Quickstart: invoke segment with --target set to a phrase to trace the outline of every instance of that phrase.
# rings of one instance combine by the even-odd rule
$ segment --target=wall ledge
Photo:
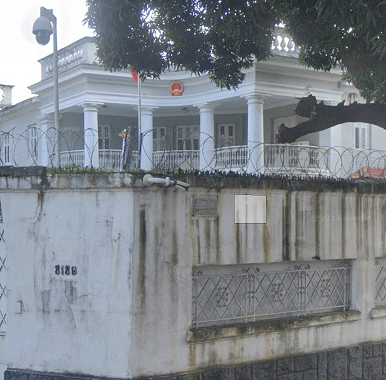
[[[186,339],[188,343],[199,343],[213,340],[226,339],[238,337],[244,337],[252,335],[256,335],[274,333],[280,331],[322,326],[332,324],[353,322],[361,319],[361,313],[358,311],[348,311],[346,312],[339,312],[301,317],[294,317],[268,320],[228,325],[204,327],[188,330]],[[386,307],[385,309],[385,317],[386,315]]]
[[[371,308],[370,315],[371,319],[382,318],[386,317],[386,306],[381,306],[383,307],[376,307],[372,309]]]

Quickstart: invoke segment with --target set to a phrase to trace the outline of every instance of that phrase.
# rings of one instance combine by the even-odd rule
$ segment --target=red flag
[[[135,82],[138,83],[138,76],[136,72],[130,69],[130,73],[132,76]]]

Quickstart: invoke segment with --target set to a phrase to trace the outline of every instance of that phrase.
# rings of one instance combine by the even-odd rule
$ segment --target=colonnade
[[[247,102],[248,146],[249,157],[247,171],[250,172],[255,172],[264,165],[264,154],[262,142],[264,144],[264,128],[263,115],[264,97],[257,94],[251,94],[244,97]],[[216,109],[215,103],[207,102],[194,105],[199,109],[200,123],[199,146],[200,146],[199,161],[199,170],[212,170],[215,150],[214,138],[215,134],[215,125],[214,118]],[[84,166],[88,167],[99,168],[98,128],[98,109],[102,104],[90,103],[82,103],[83,113],[84,153]],[[42,140],[43,147],[41,159],[42,165],[50,165],[59,166],[59,158],[60,154],[59,145],[58,131],[51,130],[52,137],[49,132],[50,128],[53,124],[53,118],[49,115],[44,115],[39,118],[39,123],[42,130],[47,132]],[[146,170],[152,169],[153,141],[153,114],[155,108],[149,107],[142,107],[141,112],[141,123],[142,141],[141,158],[140,156],[141,169]],[[56,144],[51,142],[56,140]],[[43,148],[47,145],[47,149]]]

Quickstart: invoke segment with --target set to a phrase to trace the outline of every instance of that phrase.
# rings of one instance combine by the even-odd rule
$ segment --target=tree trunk
[[[335,106],[327,106],[322,102],[317,104],[315,96],[310,95],[300,100],[295,112],[297,115],[310,118],[309,120],[303,122],[292,128],[288,128],[283,124],[280,125],[276,137],[276,143],[291,143],[301,137],[310,133],[317,132],[330,128],[336,125],[348,122],[362,122],[376,125],[386,130],[386,105],[382,104],[374,104],[370,103],[362,104],[355,102],[345,107],[343,102]]]

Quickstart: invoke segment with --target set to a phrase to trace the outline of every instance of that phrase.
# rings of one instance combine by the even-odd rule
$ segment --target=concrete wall
[[[40,185],[33,180],[2,177],[0,194],[3,208],[4,227],[8,234],[7,245],[9,277],[8,284],[8,315],[6,357],[7,367],[59,372],[72,372],[127,377],[130,371],[131,298],[130,278],[131,274],[131,258],[133,246],[133,193],[126,189],[127,179],[117,176],[109,178],[111,182],[102,184],[84,182],[82,177],[62,177],[57,179],[53,188],[46,191],[30,189]],[[61,266],[57,274],[56,265]],[[69,274],[65,273],[68,264]],[[60,269],[64,265],[64,274]]]
[[[0,189],[9,264],[7,348],[5,358],[8,368],[29,371],[66,373],[127,378],[193,373],[221,367],[231,367],[337,349],[372,341],[381,342],[386,338],[386,308],[374,308],[374,282],[375,258],[385,257],[386,239],[386,187],[342,182],[277,180],[210,176],[189,176],[179,178],[192,184],[188,191],[162,187],[143,187],[139,178],[132,187],[128,176],[121,174],[88,174],[27,177],[0,177]],[[314,263],[314,257],[320,257],[319,263],[350,258],[352,265],[351,310],[304,317],[283,318],[238,325],[225,324],[195,329],[192,325],[192,270],[198,268],[215,268],[219,273],[233,265]],[[234,224],[234,196],[243,194],[267,196],[267,224]],[[77,267],[77,275],[55,274],[55,265]],[[197,212],[197,199],[211,199],[211,208]]]
[[[374,303],[374,257],[383,256],[385,251],[385,216],[386,200],[382,194],[359,194],[355,192],[290,191],[277,189],[250,188],[246,189],[235,188],[218,190],[213,188],[191,188],[188,193],[179,192],[168,189],[145,189],[135,195],[135,234],[139,239],[139,244],[135,246],[133,261],[133,291],[138,300],[133,306],[133,376],[192,371],[196,369],[231,365],[315,351],[316,348],[324,350],[365,341],[384,339],[386,332],[386,327],[382,319],[369,320]],[[220,266],[283,262],[281,261],[311,262],[316,255],[322,260],[354,259],[353,282],[353,309],[358,312],[329,315],[320,319],[311,317],[292,327],[283,328],[280,324],[261,324],[249,330],[228,327],[202,330],[191,330],[191,271],[194,266]],[[267,195],[267,224],[234,224],[234,198],[235,194]],[[217,197],[218,215],[209,217],[192,217],[192,202],[195,197]],[[150,363],[142,359],[148,354],[153,358]]]

